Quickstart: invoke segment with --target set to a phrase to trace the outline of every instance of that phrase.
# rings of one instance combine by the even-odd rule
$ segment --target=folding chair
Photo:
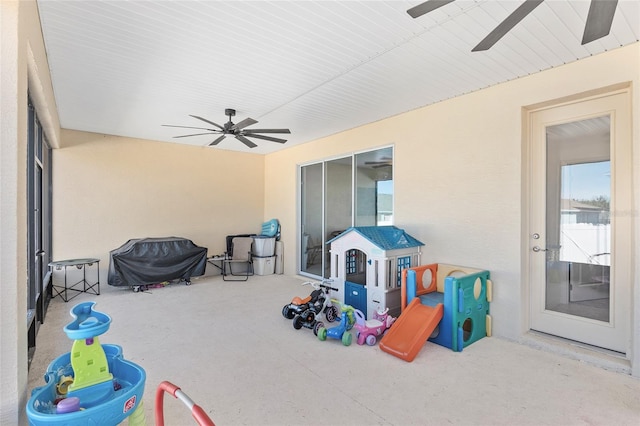
[[[247,281],[249,276],[254,274],[251,249],[252,249],[253,237],[233,237],[231,244],[231,251],[226,253],[225,258],[223,261],[223,270],[222,272],[223,280],[228,281]],[[238,268],[243,265],[245,267],[241,273]],[[241,278],[226,278],[228,277],[243,277]],[[234,265],[236,266],[235,271],[234,270]]]

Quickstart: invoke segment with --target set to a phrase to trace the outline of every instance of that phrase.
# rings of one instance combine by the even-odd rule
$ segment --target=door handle
[[[538,246],[535,246],[531,249],[535,252],[548,251],[547,249],[543,249]]]

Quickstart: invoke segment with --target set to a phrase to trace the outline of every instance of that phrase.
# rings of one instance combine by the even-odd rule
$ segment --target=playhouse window
[[[379,269],[378,260],[375,260],[374,263],[374,270],[375,280],[374,278],[375,287],[378,287],[379,285],[379,272],[378,267]]]
[[[394,263],[395,259],[393,257],[392,259],[388,259],[386,262],[386,273],[387,277],[386,280],[386,284],[387,288],[392,288],[395,280],[395,272]]]
[[[345,255],[346,261],[346,274],[356,274],[357,272],[357,251],[354,249],[347,251]]]
[[[396,282],[396,287],[400,287],[401,285],[401,276],[402,270],[411,267],[411,257],[409,256],[405,256],[401,257],[398,257],[397,262],[396,277],[395,284]]]

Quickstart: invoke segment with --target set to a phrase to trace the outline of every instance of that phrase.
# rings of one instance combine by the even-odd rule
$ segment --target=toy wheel
[[[295,315],[295,314],[289,307],[289,305],[285,305],[282,310],[282,315],[287,319],[292,320]]]
[[[300,315],[305,317],[305,321],[310,323],[315,321],[316,316],[314,312],[310,310],[306,312]]]
[[[300,315],[296,315],[293,319],[293,327],[297,330],[301,328],[303,324],[303,320],[301,316]]]
[[[317,336],[320,329],[320,328],[324,328],[324,323],[320,321],[317,321],[313,328],[314,335],[316,335]]]
[[[327,329],[323,327],[320,327],[318,330],[317,335],[318,339],[322,341],[325,341],[327,336]]]
[[[375,345],[376,341],[376,337],[373,335],[368,335],[365,340],[367,344],[367,345],[371,346]]]
[[[328,322],[333,322],[337,320],[339,318],[340,314],[337,307],[334,306],[330,306],[325,309],[325,316]]]
[[[348,346],[350,345],[352,341],[352,337],[351,333],[345,332],[342,336],[342,341],[343,345]]]

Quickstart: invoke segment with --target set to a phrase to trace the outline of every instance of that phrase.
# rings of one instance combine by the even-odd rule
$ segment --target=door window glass
[[[611,164],[609,158],[609,116],[547,127],[547,274],[546,309],[576,316],[608,322],[610,315],[610,275],[611,241],[610,206],[611,194]]]

